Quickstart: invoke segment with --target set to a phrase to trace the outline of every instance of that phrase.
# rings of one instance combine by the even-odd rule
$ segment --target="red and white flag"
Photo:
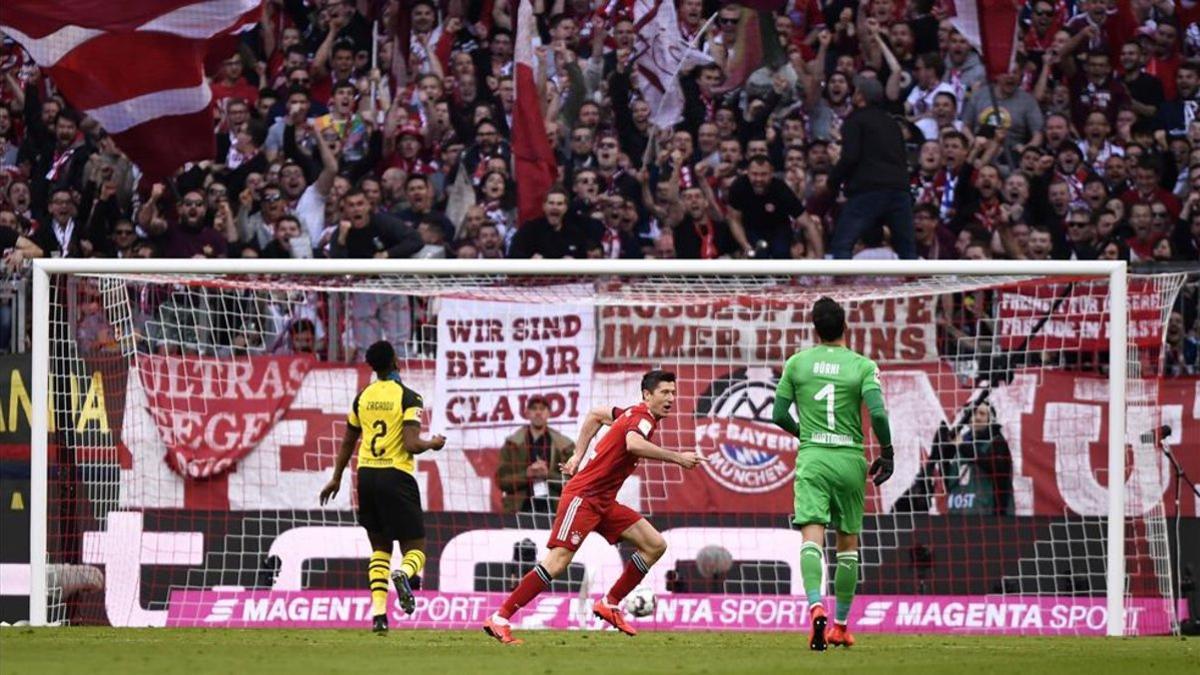
[[[233,470],[238,461],[254,450],[289,408],[315,360],[307,356],[288,356],[228,360],[141,355],[135,365],[146,400],[146,411],[151,415],[167,452],[165,460],[174,471],[188,479],[205,479]]]
[[[512,127],[512,152],[514,159],[518,201],[518,219],[521,224],[541,216],[543,200],[557,179],[557,168],[554,153],[547,136],[536,80],[534,42],[538,35],[530,0],[521,0],[518,10],[515,55],[515,100]]]
[[[695,66],[714,62],[710,56],[690,46],[682,37],[673,0],[635,0],[634,19],[637,34],[635,51],[638,55],[634,64],[638,88],[651,110],[650,123],[660,128],[671,127],[683,119],[684,99],[678,79],[679,73]]]
[[[0,29],[24,47],[51,79],[71,105],[96,120],[150,179],[170,176],[186,162],[211,158],[215,152],[211,112],[212,94],[202,67],[210,51],[235,49],[236,43],[228,38],[254,26],[259,20],[262,0],[140,0],[120,3],[109,0],[6,0],[0,16]]]
[[[951,18],[951,23],[980,54],[989,78],[1008,73],[1013,65],[1016,46],[1017,28],[1020,6],[1018,0],[952,0],[954,14]]]

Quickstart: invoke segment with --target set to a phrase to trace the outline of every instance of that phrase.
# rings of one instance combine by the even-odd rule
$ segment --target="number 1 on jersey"
[[[833,383],[827,384],[814,394],[814,400],[820,401],[823,400],[826,402],[826,418],[827,427],[831,430],[835,430],[836,419],[835,416],[835,387]]]

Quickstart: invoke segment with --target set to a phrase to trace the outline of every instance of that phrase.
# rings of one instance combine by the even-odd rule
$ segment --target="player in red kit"
[[[628,635],[636,635],[636,630],[626,622],[619,606],[620,601],[640,583],[650,568],[666,551],[666,542],[660,533],[641,515],[616,501],[617,492],[642,458],[671,462],[690,470],[704,459],[693,452],[678,453],[664,449],[652,442],[658,422],[671,412],[676,395],[675,374],[655,369],[645,374],[641,383],[642,403],[625,409],[600,407],[589,411],[581,428],[574,455],[560,467],[564,475],[573,476],[563,489],[548,543],[549,553],[523,578],[498,611],[485,622],[483,631],[505,644],[519,644],[523,641],[512,637],[509,618],[548,587],[551,581],[565,571],[582,542],[590,532],[596,531],[612,545],[624,540],[637,549],[607,595],[593,604],[593,613]],[[599,441],[595,457],[576,474],[581,459],[602,425],[610,425],[612,429]]]

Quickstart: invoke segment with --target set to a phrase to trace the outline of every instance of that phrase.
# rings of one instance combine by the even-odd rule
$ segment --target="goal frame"
[[[576,277],[677,275],[686,276],[752,276],[785,275],[848,276],[951,276],[1020,275],[1081,277],[1108,281],[1110,290],[1108,467],[1109,477],[1125,475],[1126,415],[1111,413],[1125,409],[1127,369],[1128,268],[1124,261],[940,261],[766,260],[644,260],[612,261],[531,259],[461,260],[294,259],[85,259],[53,258],[32,260],[31,449],[30,480],[30,625],[45,626],[48,619],[47,587],[50,336],[51,277],[76,274],[162,275],[173,274],[199,275],[254,274],[304,276],[329,275],[366,276],[386,274],[404,274],[437,276],[495,274],[500,275]],[[1106,582],[1107,636],[1123,636],[1125,621],[1125,491],[1109,488],[1108,492]]]

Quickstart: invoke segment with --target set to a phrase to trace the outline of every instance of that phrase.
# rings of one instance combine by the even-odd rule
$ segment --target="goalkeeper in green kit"
[[[867,463],[864,455],[861,409],[864,402],[870,414],[871,426],[883,451],[869,471],[876,486],[889,479],[893,471],[893,452],[888,421],[881,390],[878,368],[874,362],[846,347],[844,337],[846,330],[845,310],[835,301],[824,296],[813,304],[813,323],[821,344],[793,354],[786,363],[774,398],[773,423],[799,439],[794,481],[794,524],[801,528],[804,542],[801,548],[801,571],[811,617],[810,649],[822,651],[830,644],[851,647],[855,642],[846,625],[858,579],[858,536],[863,524]],[[833,626],[827,629],[828,617],[822,603],[821,584],[826,526],[837,528],[837,566],[835,576],[836,609]],[[799,424],[790,416],[793,403],[799,416]]]

